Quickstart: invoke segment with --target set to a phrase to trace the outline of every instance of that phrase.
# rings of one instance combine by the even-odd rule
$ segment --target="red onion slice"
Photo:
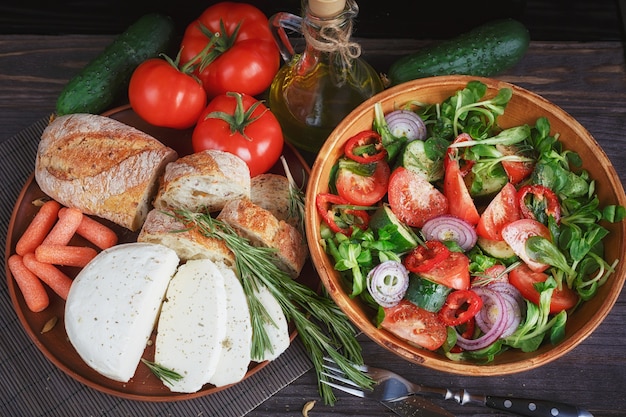
[[[405,137],[409,142],[415,140],[425,140],[427,134],[426,127],[422,119],[415,113],[409,110],[395,110],[384,116],[389,129],[393,136],[400,138]]]
[[[486,305],[491,305],[495,315],[488,314],[494,319],[490,327],[486,329],[485,333],[480,337],[476,339],[466,339],[457,333],[457,345],[466,350],[478,350],[486,347],[490,345],[500,338],[507,326],[506,309],[505,302],[501,295],[496,292],[484,287],[476,287],[472,289],[483,299],[483,308],[476,316],[476,322],[480,327],[481,314]],[[483,315],[482,319],[486,318]]]
[[[450,241],[455,241],[465,252],[477,244],[477,235],[473,226],[465,220],[455,216],[446,214],[435,217],[427,221],[422,228],[422,232],[427,240]]]
[[[392,307],[399,303],[403,298],[407,290],[409,283],[409,275],[407,270],[402,263],[391,260],[382,263],[373,268],[368,274],[367,279],[367,287],[369,292],[376,302],[383,307]]]

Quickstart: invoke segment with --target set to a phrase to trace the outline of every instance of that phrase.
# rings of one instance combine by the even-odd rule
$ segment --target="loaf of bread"
[[[177,153],[146,133],[108,117],[90,114],[72,114],[55,118],[43,132],[38,148],[35,164],[35,179],[42,191],[65,206],[78,208],[84,213],[107,219],[132,231],[138,230],[143,223],[149,210],[158,185],[158,179],[165,169],[166,164],[177,159]]]
[[[227,203],[216,218],[228,224],[239,234],[249,240],[252,245],[276,249],[275,255],[276,265],[295,279],[299,275],[306,260],[308,250],[302,234],[294,227],[282,220],[278,220],[271,212],[253,203],[247,198],[240,198]]]
[[[184,209],[194,212],[215,212],[220,210],[228,200],[243,197],[250,197],[250,172],[246,162],[232,153],[216,150],[206,150],[185,156],[167,165],[154,202],[154,207],[160,209]]]
[[[202,234],[195,228],[191,228],[180,222],[172,212],[168,212],[157,209],[154,209],[149,212],[137,239],[138,242],[158,243],[174,250],[182,261],[201,259],[208,259],[214,262],[220,262],[230,266],[234,265],[234,256],[223,240],[207,237]]]

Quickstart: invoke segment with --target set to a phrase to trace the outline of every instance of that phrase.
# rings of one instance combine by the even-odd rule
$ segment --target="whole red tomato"
[[[282,131],[279,123],[274,115],[264,104],[248,94],[230,92],[213,98],[201,116],[192,134],[192,144],[194,152],[210,149],[216,149],[226,151],[238,156],[248,164],[251,177],[268,171],[278,160],[282,152],[284,141]]]
[[[207,101],[206,93],[197,79],[178,68],[176,63],[166,59],[154,58],[145,61],[136,68],[131,77],[128,93],[130,105],[139,116],[151,125],[181,129],[189,128],[195,124],[206,105]]]
[[[210,98],[231,91],[236,91],[252,95],[258,95],[269,87],[280,66],[280,53],[269,27],[268,19],[258,8],[246,3],[221,2],[207,8],[198,18],[187,26],[181,44],[181,63],[192,62],[197,65],[196,74],[202,82]]]

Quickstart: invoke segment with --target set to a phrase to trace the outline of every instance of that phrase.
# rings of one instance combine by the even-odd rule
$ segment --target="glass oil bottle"
[[[383,83],[374,69],[360,57],[361,49],[359,44],[351,40],[354,19],[358,13],[358,6],[354,0],[303,0],[304,18],[288,13],[279,13],[271,17],[270,22],[281,51],[285,64],[278,72],[270,88],[268,103],[270,108],[280,122],[286,140],[301,150],[316,153],[339,122],[351,111],[368,98],[383,90]],[[296,54],[285,29],[303,34],[305,42],[303,53]]]

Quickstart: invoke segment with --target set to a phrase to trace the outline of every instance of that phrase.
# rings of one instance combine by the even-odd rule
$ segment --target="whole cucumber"
[[[415,79],[441,75],[451,75],[458,74],[491,77],[510,68],[518,62],[524,55],[529,45],[530,37],[527,28],[521,23],[513,19],[502,19],[486,23],[456,37],[424,48],[414,53],[404,56],[392,64],[387,75],[391,86]]]
[[[98,114],[105,110],[123,93],[127,90],[131,75],[136,67],[145,60],[167,51],[173,40],[175,30],[173,21],[169,17],[156,13],[143,15],[124,32],[115,38],[112,43],[107,46],[103,52],[90,62],[75,76],[67,83],[57,100],[55,113],[59,116],[74,113],[89,113]]]

